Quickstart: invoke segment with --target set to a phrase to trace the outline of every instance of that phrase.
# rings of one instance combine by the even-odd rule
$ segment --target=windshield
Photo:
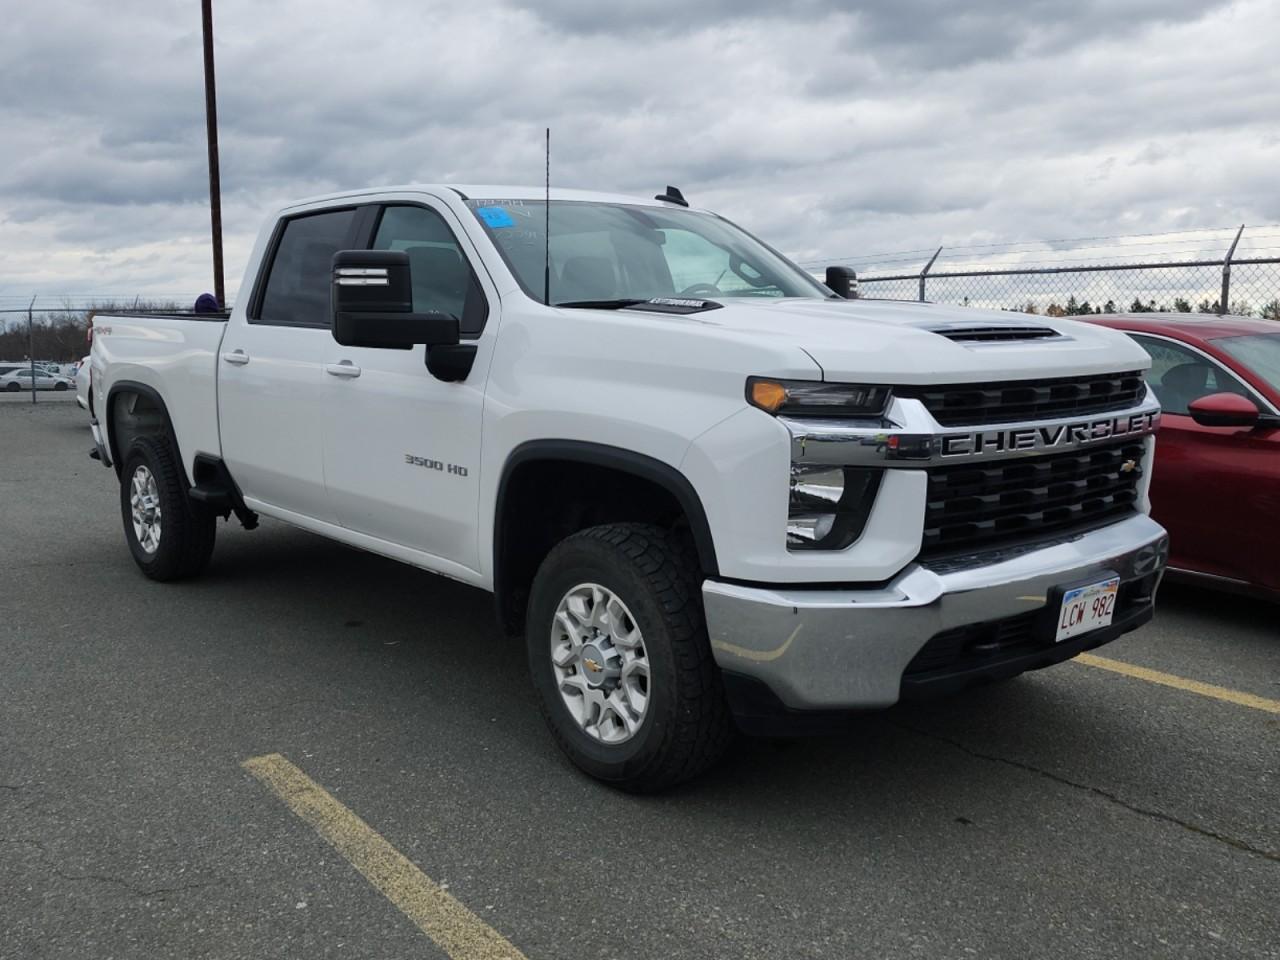
[[[1213,340],[1214,344],[1244,365],[1274,390],[1280,391],[1280,333],[1229,337]]]
[[[831,292],[776,252],[728,222],[706,213],[647,206],[576,201],[552,201],[550,207],[550,301],[555,304],[651,299],[657,297],[723,298],[736,297],[831,297]],[[544,296],[546,203],[539,201],[511,200],[469,200],[470,207],[527,294],[540,302]]]

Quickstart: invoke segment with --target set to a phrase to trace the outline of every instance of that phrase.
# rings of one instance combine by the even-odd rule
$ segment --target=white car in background
[[[86,355],[76,366],[74,379],[76,392],[76,400],[79,406],[87,411],[89,407],[90,369],[90,358]]]
[[[0,377],[0,390],[11,392],[31,391],[32,387],[32,370],[28,367],[13,371]],[[74,382],[67,378],[54,374],[38,367],[34,371],[36,390],[43,390],[66,391],[74,386]]]

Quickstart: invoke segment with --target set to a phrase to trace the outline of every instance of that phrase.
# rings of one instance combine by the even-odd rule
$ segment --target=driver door
[[[410,258],[414,312],[440,310],[460,318],[462,343],[475,343],[477,351],[470,373],[463,382],[443,382],[428,372],[424,345],[407,350],[343,346],[330,339],[327,348],[325,470],[328,493],[339,523],[351,531],[440,558],[444,573],[452,563],[473,571],[478,569],[477,523],[482,409],[486,373],[496,329],[496,292],[471,265],[479,261],[449,209],[419,200],[382,207],[373,232],[372,249],[404,250]]]

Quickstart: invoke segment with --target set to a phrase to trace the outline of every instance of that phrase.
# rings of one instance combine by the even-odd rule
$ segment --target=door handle
[[[237,365],[244,365],[248,363],[250,359],[249,355],[242,349],[237,349],[233,351],[224,353],[221,356],[224,361],[230,364]]]
[[[343,378],[355,378],[360,376],[361,372],[361,368],[357,366],[349,360],[344,360],[337,363],[326,364],[325,369],[328,374]]]

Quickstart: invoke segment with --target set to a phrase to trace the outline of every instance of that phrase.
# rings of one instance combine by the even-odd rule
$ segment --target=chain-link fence
[[[1237,249],[1245,230],[1231,230],[1230,245],[1216,258],[1155,259],[1141,260],[1128,253],[1090,258],[1047,256],[1071,251],[1070,246],[1051,250],[1000,252],[985,255],[976,248],[939,249],[912,272],[878,271],[874,261],[856,266],[861,297],[929,301],[1052,315],[1162,311],[1177,312],[1227,313],[1280,320],[1280,257],[1256,255],[1277,249],[1267,243],[1280,232],[1261,231],[1245,256]],[[1188,240],[1170,235],[1158,240],[1142,240],[1122,247],[1163,245],[1165,249]],[[1190,240],[1202,246],[1206,239],[1192,236]]]
[[[14,394],[29,394],[32,402],[36,401],[38,393],[73,395],[73,379],[77,364],[89,351],[88,327],[94,314],[138,309],[164,311],[177,310],[177,304],[171,301],[147,300],[90,300],[79,306],[44,307],[36,305],[38,298],[31,298],[25,307],[7,306],[17,298],[0,296],[0,398],[15,399]]]
[[[42,306],[37,299],[31,299],[23,306],[8,306],[17,298],[0,296],[0,362],[12,363],[28,359],[58,363],[74,362],[88,352],[88,329],[93,314],[140,310],[145,311],[174,312],[179,309],[178,301],[170,299],[102,299],[87,301],[80,305],[65,303],[59,306]]]

